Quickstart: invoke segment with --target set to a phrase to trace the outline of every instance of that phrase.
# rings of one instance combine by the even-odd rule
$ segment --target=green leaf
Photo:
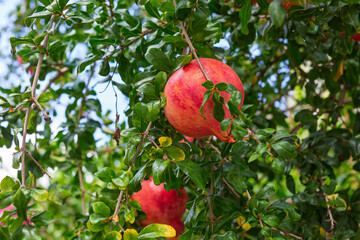
[[[80,73],[88,66],[92,64],[98,60],[101,59],[97,56],[93,56],[91,55],[89,56],[82,61],[79,65],[77,69],[77,73],[79,74]]]
[[[145,9],[149,14],[149,15],[158,19],[161,20],[161,17],[157,9],[158,8],[156,8],[152,5],[150,1],[147,1],[145,4]]]
[[[31,222],[33,222],[37,227],[46,226],[50,224],[55,221],[54,214],[52,212],[48,211],[45,211],[38,214],[31,218]]]
[[[220,235],[220,234],[214,237],[216,238],[213,240],[237,240],[238,238],[235,232],[233,231],[228,231],[225,233]]]
[[[325,185],[327,184],[320,186],[320,187],[323,192],[328,195],[330,195],[334,193],[336,186],[337,185],[336,180],[332,179],[331,180],[330,185]]]
[[[115,176],[115,172],[112,168],[106,167],[104,168],[99,171],[95,173],[95,177],[96,175],[101,181],[106,182],[111,182],[112,179],[115,178],[116,174]]]
[[[270,18],[274,25],[278,27],[281,27],[283,24],[285,19],[286,13],[285,9],[280,0],[275,0],[269,4],[269,12]]]
[[[146,104],[148,109],[148,117],[150,121],[157,121],[155,120],[159,117],[161,108],[161,101],[159,100],[154,100],[156,101],[152,101]]]
[[[164,224],[153,224],[146,226],[139,234],[138,240],[143,239],[156,238],[160,237],[171,238],[176,236],[176,232],[174,228],[172,226]]]
[[[280,220],[277,216],[273,215],[266,215],[262,217],[262,221],[264,222],[271,227],[275,227],[279,225],[280,224]]]
[[[229,110],[232,115],[236,115],[240,113],[239,108],[239,106],[242,100],[242,96],[241,92],[236,90],[232,92],[230,99],[228,102]]]
[[[203,113],[203,108],[206,102],[210,99],[212,92],[213,91],[208,90],[210,91],[207,91],[204,93],[203,100],[202,104],[200,108],[200,112],[202,115],[204,119],[206,119]]]
[[[296,194],[295,183],[295,182],[292,176],[290,175],[286,175],[286,183],[287,187],[291,193]]]
[[[139,131],[143,132],[145,131],[148,124],[148,117],[149,113],[148,110],[147,105],[142,102],[139,102],[135,105],[134,110],[133,116],[132,118],[132,122],[135,128],[136,127]]]
[[[157,93],[163,92],[167,79],[167,74],[164,72],[162,71],[160,72],[155,76],[154,81],[155,89]]]
[[[261,156],[259,153],[255,152],[253,152],[250,157],[248,163],[250,163],[260,158]]]
[[[172,71],[172,67],[173,68],[169,59],[160,49],[154,48],[149,48],[145,55],[145,59],[157,69],[169,72]]]
[[[134,76],[133,67],[129,59],[128,59],[123,55],[122,55],[117,59],[118,67],[118,72],[120,75],[122,80],[127,84],[134,82]]]
[[[135,200],[131,200],[130,202],[130,206],[139,211],[143,211],[142,210],[141,206],[139,202]]]
[[[158,159],[153,163],[152,172],[153,180],[155,184],[155,185],[159,185],[165,181],[165,179],[164,172],[167,167],[168,166],[170,162],[169,160]]]
[[[252,0],[245,0],[239,13],[239,15],[241,23],[241,31],[243,34],[247,35],[249,34],[248,23],[251,17]]]
[[[0,186],[0,187],[1,192],[7,192],[12,191],[15,184],[15,183],[11,177],[7,176],[6,177],[2,179]]]
[[[125,221],[131,224],[133,224],[135,221],[135,212],[130,209],[126,209],[125,211],[124,218],[125,216]]]
[[[208,81],[203,82],[201,85],[206,88],[206,89],[211,90],[214,88],[214,83],[212,81],[206,80]]]
[[[126,171],[118,177],[112,179],[112,183],[113,183],[121,190],[126,190],[126,188],[128,185],[132,177],[133,177],[131,171]]]
[[[152,99],[157,98],[155,86],[153,84],[149,83],[146,83],[142,85],[136,90],[139,92],[143,92],[145,96],[150,98]]]
[[[258,199],[267,199],[273,195],[275,194],[275,188],[272,186],[266,186],[266,187],[260,190],[256,195]]]
[[[244,179],[244,177],[242,173],[238,167],[233,165],[234,166],[231,166],[230,170],[226,172],[224,176],[227,181],[236,192],[241,195],[242,194],[244,193],[246,189],[246,185]]]
[[[183,21],[190,16],[191,12],[191,8],[189,8],[183,7],[185,8],[180,8],[176,10],[175,16],[177,20],[182,21]]]
[[[106,235],[104,239],[105,240],[120,240],[122,239],[122,235],[118,232],[117,231],[113,231],[107,234]]]
[[[94,212],[103,216],[108,217],[110,216],[110,209],[105,203],[98,201],[100,202],[96,202],[92,204],[92,208],[94,211]]]
[[[9,206],[12,202],[13,194],[14,196],[15,191],[10,191],[12,192],[0,192],[0,209],[2,209]]]
[[[227,89],[229,85],[227,83],[221,82],[217,84],[216,83],[215,88],[217,88],[218,91],[223,91],[227,90]]]
[[[219,122],[220,122],[224,119],[225,115],[224,106],[223,108],[224,98],[220,96],[219,92],[215,91],[214,90],[212,97],[212,98],[214,102],[213,114],[215,119]]]
[[[99,71],[99,75],[104,76],[108,76],[110,71],[110,66],[108,61],[103,61]]]
[[[53,96],[51,92],[49,91],[47,91],[43,93],[37,98],[39,99],[37,99],[39,103],[45,103],[53,99]]]
[[[294,65],[292,66],[298,66],[300,65],[302,61],[301,62],[300,50],[299,46],[295,43],[297,42],[295,41],[290,40],[288,43],[288,51],[287,51],[289,58],[290,62]]]
[[[280,156],[284,158],[292,158],[297,156],[296,150],[295,150],[294,146],[289,143],[290,142],[285,141],[281,141],[274,144],[272,144],[272,146],[274,149],[279,155]]]
[[[232,119],[230,118],[226,118],[228,119],[223,119],[225,120],[221,121],[220,125],[220,129],[223,131],[227,131],[229,128],[232,122]]]
[[[27,219],[27,204],[28,202],[25,195],[22,190],[22,188],[19,188],[13,197],[12,202],[13,204],[16,208],[18,216],[22,217],[23,219]]]
[[[296,139],[296,135],[291,134],[286,131],[282,130],[279,130],[279,131],[275,133],[275,135],[271,138],[271,142],[275,142],[281,139],[286,138],[293,138],[295,137]]]
[[[191,161],[185,161],[187,160],[183,161],[177,162],[177,164],[184,173],[190,177],[190,178],[194,183],[197,187],[204,191],[206,191],[206,185],[208,181],[204,170],[196,163]]]
[[[357,8],[351,5],[346,5],[348,6],[344,6],[341,10],[341,18],[343,22],[352,25],[356,30],[359,26],[359,12]]]
[[[48,199],[48,195],[49,195],[48,191],[44,189],[31,189],[31,197],[36,201],[46,201]]]
[[[169,158],[178,161],[183,161],[185,158],[186,157],[184,151],[180,148],[176,146],[170,146],[165,148],[164,149],[164,150]]]

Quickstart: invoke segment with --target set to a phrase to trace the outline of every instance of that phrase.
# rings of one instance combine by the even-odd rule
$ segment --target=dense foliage
[[[7,80],[0,79],[0,146],[16,146],[17,151],[13,157],[13,167],[18,170],[18,179],[7,177],[1,180],[0,209],[10,206],[0,217],[0,239],[122,239],[150,239],[167,235],[168,226],[156,225],[143,229],[135,221],[144,217],[139,204],[130,199],[132,193],[141,190],[140,182],[152,176],[156,184],[164,183],[167,190],[185,187],[189,195],[188,210],[183,218],[186,230],[179,239],[360,239],[360,199],[360,42],[358,38],[360,6],[357,0],[328,0],[295,1],[287,10],[280,1],[252,0],[179,0],[175,9],[173,1],[86,0],[82,1],[54,0],[25,0],[12,15],[16,17],[10,49],[1,49],[2,53],[13,54],[12,70],[17,67],[16,58],[31,72],[18,86],[4,87]],[[225,130],[230,124],[235,143],[222,142],[213,137],[179,143],[184,137],[169,124],[163,112],[166,101],[163,91],[166,82],[173,72],[194,58],[179,24],[184,26],[199,57],[219,59],[232,67],[241,78],[245,91],[244,105],[239,113],[233,108],[233,119],[224,121],[221,109],[227,106],[219,100],[220,108],[213,112]],[[102,114],[102,107],[93,88],[95,84],[102,85],[113,102],[113,111],[118,115]],[[86,59],[74,58],[75,48],[80,45],[87,46]],[[41,186],[38,180],[50,169],[50,186]],[[58,129],[52,127],[51,121],[57,118],[65,119]],[[57,106],[66,106],[65,116],[58,116]],[[116,101],[119,94],[126,95],[127,103]],[[125,112],[117,112],[118,104],[128,105]],[[86,82],[78,78],[78,74],[86,74]],[[126,122],[119,121],[119,115],[126,115]],[[215,92],[225,89],[215,89],[210,85],[210,91]],[[119,74],[122,81],[113,80]]]

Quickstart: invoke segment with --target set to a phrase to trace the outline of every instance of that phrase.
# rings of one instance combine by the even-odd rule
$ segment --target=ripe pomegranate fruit
[[[186,209],[185,205],[188,201],[188,197],[187,192],[183,189],[179,190],[180,194],[175,190],[166,191],[162,183],[158,186],[154,184],[154,183],[151,177],[150,180],[143,181],[141,184],[143,188],[138,192],[133,194],[132,199],[137,200],[140,204],[142,208],[143,212],[145,212],[147,216],[146,218],[140,221],[140,224],[144,226],[157,223],[162,224],[167,224],[172,226],[176,231],[176,237],[170,239],[177,240],[180,235],[184,232],[184,225],[181,219]]]
[[[201,85],[206,80],[196,60],[193,60],[192,62],[176,71],[169,79],[165,86],[164,93],[166,97],[165,114],[170,124],[178,131],[186,136],[196,138],[202,138],[214,135],[220,140],[228,142],[234,142],[230,132],[230,128],[226,131],[220,130],[220,123],[214,118],[213,113],[214,103],[211,97],[204,105],[203,112],[206,119],[201,115],[199,110],[202,104],[204,94],[207,89]],[[214,59],[202,58],[200,61],[208,75],[211,81],[215,84],[222,82],[229,83],[235,86],[237,90],[241,92],[242,96],[242,100],[239,106],[239,110],[244,100],[244,92],[242,83],[240,79],[233,69],[224,63]],[[225,98],[226,103],[230,99],[231,94],[221,90],[220,95]],[[231,118],[230,111],[224,106],[225,118]]]

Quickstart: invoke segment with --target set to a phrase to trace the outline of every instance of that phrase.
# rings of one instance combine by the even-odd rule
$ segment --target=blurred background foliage
[[[0,82],[0,147],[16,147],[11,166],[19,171],[17,178],[6,177],[1,180],[0,208],[12,207],[1,215],[0,239],[105,239],[120,239],[118,235],[109,232],[130,229],[141,231],[135,220],[145,217],[136,203],[123,204],[116,215],[117,196],[122,192],[122,200],[129,199],[132,193],[140,190],[140,181],[151,176],[164,183],[167,190],[185,187],[190,197],[184,218],[186,231],[179,239],[359,239],[360,163],[360,27],[359,23],[360,5],[357,0],[268,1],[264,0],[179,0],[176,9],[172,1],[151,0],[147,1],[109,1],[25,0],[10,14],[14,20],[11,30],[11,49],[1,49],[2,55],[13,55],[7,74]],[[232,67],[243,81],[245,98],[241,113],[230,127],[236,143],[224,143],[212,137],[179,144],[184,137],[168,124],[163,111],[165,101],[162,91],[167,80],[175,70],[191,61],[193,57],[178,22],[183,22],[199,57],[219,59]],[[111,111],[101,111],[105,106],[99,99],[100,90],[95,91],[96,85],[105,91]],[[48,122],[34,102],[35,97],[52,120]],[[49,179],[30,155],[53,177],[41,185],[37,179]],[[21,177],[21,156],[25,154],[25,184]],[[15,69],[24,67],[29,74],[14,77]],[[159,137],[168,137],[171,145],[161,146]],[[24,124],[27,128],[26,148],[22,145]],[[30,92],[39,73],[35,96]],[[36,64],[43,57],[41,68]],[[61,122],[55,126],[52,121]]]

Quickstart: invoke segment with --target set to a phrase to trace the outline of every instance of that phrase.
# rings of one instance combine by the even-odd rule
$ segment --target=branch
[[[229,189],[233,194],[236,198],[240,199],[241,197],[240,196],[230,185],[223,177],[222,180]]]
[[[24,150],[27,155],[31,158],[42,171],[44,175],[45,174],[48,175],[49,178],[52,179],[51,177],[47,172],[35,158],[26,150]]]
[[[115,51],[114,54],[125,49],[127,47],[136,41],[140,38],[146,36],[146,35],[155,31],[157,30],[155,29],[147,29],[145,30],[138,36],[134,38],[125,44],[120,46],[120,48]],[[158,26],[160,26],[164,27],[168,25],[168,23],[167,22],[163,22]]]
[[[292,134],[296,134],[297,132],[303,125],[304,124],[300,123],[291,130],[290,131],[289,133]]]
[[[84,216],[86,213],[85,195],[85,190],[83,180],[82,167],[81,163],[79,162],[77,166],[78,170],[80,184],[81,192],[82,208],[82,212]]]
[[[185,37],[185,40],[189,46],[189,47],[195,58],[201,70],[207,81],[211,81],[205,70],[200,61],[198,56],[197,55],[196,50],[193,45],[188,35],[184,25],[181,21],[179,21],[181,28]],[[173,0],[173,2],[176,10],[177,5],[176,0]]]
[[[324,193],[324,197],[326,201],[328,216],[329,214],[329,220],[327,221],[330,221],[331,226],[329,230],[329,233],[332,234],[333,234],[333,232],[336,222],[333,217],[331,210],[331,207],[328,202],[329,202],[328,195]]]
[[[149,122],[149,123],[144,133],[143,132],[143,136],[137,148],[133,158],[130,165],[128,169],[128,171],[131,171],[133,167],[135,160],[139,154],[140,152],[140,150],[145,140],[148,136],[152,123],[153,122]],[[116,207],[113,215],[112,220],[116,219],[117,216],[119,212],[120,206],[121,201],[123,196],[124,190],[120,191],[119,198],[118,196]]]
[[[37,100],[36,96],[35,98],[32,98],[32,100],[39,109],[40,109],[44,116],[44,120],[46,121],[50,121],[51,119],[51,118],[45,111],[42,107]]]
[[[291,233],[283,229],[279,228],[272,227],[271,229],[278,231],[279,231],[283,232],[286,237],[289,236],[290,236],[297,239],[302,240],[303,238],[294,234]]]
[[[22,156],[21,171],[22,181],[21,188],[25,188],[26,187],[25,180],[25,164],[26,140],[27,130],[29,119],[31,108],[27,108],[27,109],[24,122],[23,133],[22,145],[21,150],[23,151]]]
[[[64,68],[59,69],[57,74],[54,78],[49,81],[49,82],[44,88],[41,92],[40,95],[36,98],[38,99],[38,97],[42,94],[49,89],[52,83],[53,83],[67,72],[70,70],[68,67],[64,67]]]

